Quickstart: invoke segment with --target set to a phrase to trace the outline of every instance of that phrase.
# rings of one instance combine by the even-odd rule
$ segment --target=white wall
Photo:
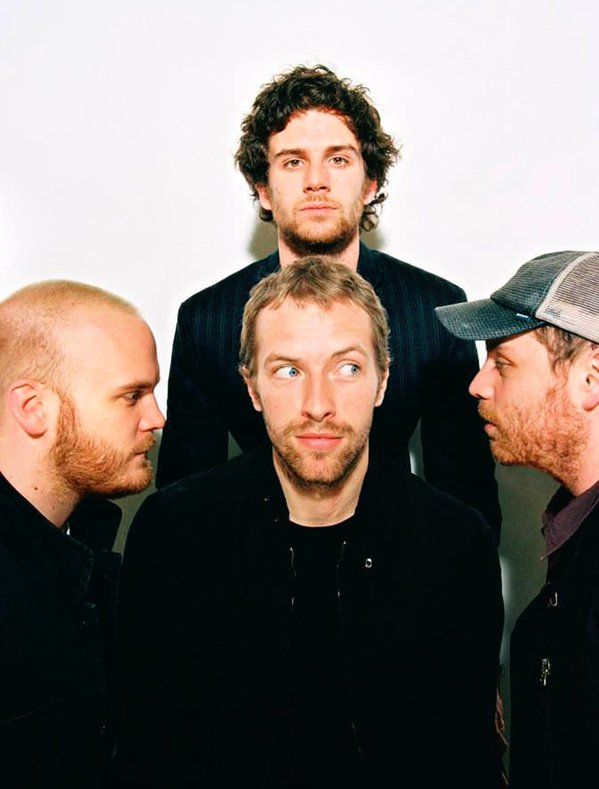
[[[244,180],[232,167],[240,123],[261,84],[288,65],[324,63],[369,87],[387,128],[403,145],[403,160],[394,170],[376,244],[397,256],[459,282],[473,298],[486,296],[528,258],[555,249],[599,249],[599,103],[597,99],[599,6],[592,0],[429,0],[333,1],[314,3],[223,0],[213,5],[187,0],[0,0],[0,298],[28,282],[60,275],[87,281],[121,293],[139,306],[155,330],[164,378],[157,395],[164,406],[171,344],[178,304],[186,296],[242,266],[272,246],[272,234],[257,222]],[[538,517],[554,483],[528,470],[501,469],[500,482],[506,520],[502,550],[509,626],[542,579]]]

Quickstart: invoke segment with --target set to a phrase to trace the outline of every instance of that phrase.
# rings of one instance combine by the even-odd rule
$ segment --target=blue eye
[[[339,369],[340,374],[346,377],[354,377],[359,374],[361,368],[358,364],[354,363],[344,363]]]
[[[291,365],[285,365],[275,370],[275,377],[283,379],[290,379],[298,377],[300,375],[299,370],[295,367]]]

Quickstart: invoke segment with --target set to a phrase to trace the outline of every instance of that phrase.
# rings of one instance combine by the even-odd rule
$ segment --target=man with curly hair
[[[243,452],[267,441],[264,427],[248,401],[236,369],[242,311],[252,286],[269,274],[307,255],[321,255],[357,271],[374,286],[390,318],[393,365],[386,399],[374,419],[372,441],[407,468],[409,464],[409,442],[420,420],[424,471],[428,481],[483,511],[498,540],[500,517],[492,460],[472,404],[467,401],[466,384],[478,368],[474,345],[452,337],[434,318],[434,307],[465,300],[465,293],[454,284],[367,247],[360,240],[360,230],[371,231],[378,222],[377,210],[384,200],[388,171],[400,152],[381,125],[380,116],[362,85],[354,85],[321,65],[313,67],[298,66],[276,77],[261,90],[243,124],[236,161],[260,207],[260,218],[277,226],[278,250],[186,300],[180,308],[170,372],[167,423],[159,456],[158,482],[159,486],[226,460],[229,432]]]

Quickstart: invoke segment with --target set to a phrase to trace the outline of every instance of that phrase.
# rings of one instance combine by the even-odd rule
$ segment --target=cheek
[[[298,399],[298,393],[291,386],[282,390],[274,392],[264,393],[260,399],[263,411],[274,417],[283,417],[287,414],[291,413],[296,410]]]
[[[379,393],[379,387],[377,385],[365,387],[359,390],[356,388],[348,387],[348,389],[339,393],[337,399],[337,412],[356,423],[369,421],[375,408],[382,399],[383,392]]]

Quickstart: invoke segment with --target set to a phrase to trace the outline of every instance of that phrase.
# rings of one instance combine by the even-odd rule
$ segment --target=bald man
[[[93,789],[103,784],[112,749],[111,706],[113,631],[119,559],[111,550],[120,518],[119,507],[101,499],[121,496],[146,489],[153,475],[147,454],[154,444],[153,431],[162,427],[164,421],[153,394],[159,375],[154,341],[151,331],[132,305],[100,289],[76,282],[56,281],[27,286],[0,304],[0,783],[4,789],[16,787],[31,789]]]

